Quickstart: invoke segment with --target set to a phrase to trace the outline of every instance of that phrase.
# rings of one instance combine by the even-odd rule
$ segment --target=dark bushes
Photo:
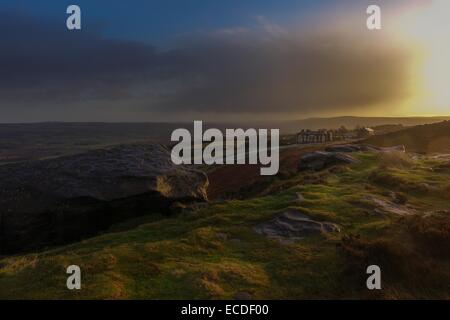
[[[340,253],[344,256],[345,264],[343,275],[349,283],[353,284],[354,289],[363,291],[373,298],[380,298],[380,294],[366,292],[365,283],[367,278],[366,269],[369,265],[377,265],[381,268],[382,274],[383,298],[409,298],[401,292],[407,292],[415,297],[449,298],[450,274],[448,267],[450,256],[450,216],[447,212],[427,217],[418,216],[406,217],[400,219],[390,228],[389,232],[372,239],[365,239],[358,235],[348,235],[343,237],[339,246]]]
[[[436,215],[428,217],[423,217],[417,216],[406,218],[406,223],[410,233],[414,240],[420,247],[421,251],[432,255],[439,258],[450,258],[450,213],[447,212],[440,215]]]

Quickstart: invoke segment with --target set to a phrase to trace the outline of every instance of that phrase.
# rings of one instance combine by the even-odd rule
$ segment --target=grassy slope
[[[231,298],[239,291],[249,292],[254,299],[339,298],[377,298],[380,294],[364,290],[365,280],[354,276],[366,262],[359,254],[349,254],[353,248],[372,248],[379,239],[388,239],[389,243],[375,258],[389,256],[384,261],[388,268],[382,297],[395,298],[450,297],[447,288],[450,270],[449,260],[440,256],[427,256],[427,252],[412,239],[403,221],[397,217],[371,214],[371,206],[362,200],[365,193],[386,195],[386,189],[380,186],[380,179],[370,180],[371,173],[382,171],[390,177],[400,177],[413,186],[417,179],[426,181],[442,191],[434,194],[414,190],[399,190],[407,194],[409,203],[424,211],[448,208],[448,198],[442,196],[449,187],[450,168],[443,167],[438,173],[427,169],[436,164],[421,161],[408,168],[380,169],[376,154],[358,154],[361,163],[348,169],[325,175],[317,174],[316,180],[311,179],[311,174],[297,174],[274,181],[278,193],[241,201],[232,200],[213,203],[209,206],[171,218],[152,220],[131,230],[106,234],[71,245],[38,253],[0,259],[0,298],[82,298],[111,299],[134,298],[160,299],[205,298]],[[252,227],[259,222],[267,220],[285,208],[297,208],[309,213],[313,218],[336,222],[342,226],[342,233],[337,235],[315,236],[293,244],[282,244],[255,233]],[[78,264],[82,270],[82,291],[70,291],[65,288],[66,277],[65,268],[71,264]],[[413,252],[413,257],[430,261],[433,272],[439,275],[440,282],[419,276],[426,268],[418,269],[402,252]],[[346,252],[340,247],[342,235],[358,234],[366,241],[363,245],[349,241]],[[403,259],[413,268],[406,270],[389,268]],[[300,204],[296,202],[297,191],[307,199]],[[397,190],[402,185],[391,183],[390,189]],[[305,181],[321,181],[320,184]],[[412,281],[416,287],[409,286]]]

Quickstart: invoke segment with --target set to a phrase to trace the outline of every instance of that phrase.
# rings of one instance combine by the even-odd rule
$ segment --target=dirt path
[[[210,200],[214,200],[222,198],[246,188],[250,187],[256,183],[263,182],[269,179],[273,179],[273,177],[261,176],[260,173],[260,165],[224,165],[216,168],[208,173],[209,180],[208,197]],[[298,160],[302,154],[322,149],[326,146],[324,144],[304,145],[295,145],[284,146],[280,147],[280,172],[296,172]]]

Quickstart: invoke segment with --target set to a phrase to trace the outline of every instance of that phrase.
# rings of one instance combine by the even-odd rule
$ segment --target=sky
[[[449,38],[450,1],[442,0],[352,0],[235,0],[221,1],[199,0],[137,0],[133,1],[103,0],[54,1],[0,0],[0,122],[73,121],[188,121],[194,120],[223,121],[286,119],[339,115],[385,116],[450,115],[450,95],[445,83],[450,83]],[[382,30],[370,31],[366,28],[366,7],[375,3],[382,8]],[[82,30],[69,31],[66,27],[66,7],[71,4],[79,4],[82,14]]]

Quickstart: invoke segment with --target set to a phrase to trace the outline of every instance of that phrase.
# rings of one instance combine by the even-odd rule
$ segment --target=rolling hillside
[[[362,126],[371,127],[383,125],[396,125],[400,124],[407,127],[427,124],[431,124],[450,120],[450,117],[365,117],[344,116],[340,117],[318,118],[309,118],[305,119],[282,122],[278,125],[283,133],[292,133],[300,131],[300,129],[310,129],[314,130],[323,128],[334,129],[344,126],[351,129],[357,126]]]
[[[398,159],[393,155],[364,152],[352,154],[358,161],[353,165],[316,172],[294,172],[283,174],[276,178],[258,195],[241,200],[235,199],[213,201],[199,206],[188,207],[179,214],[172,216],[146,216],[117,225],[104,234],[65,246],[47,248],[41,251],[18,255],[0,257],[0,299],[242,299],[314,299],[341,298],[398,299],[449,298],[449,218],[448,205],[450,168],[445,160],[428,157],[415,160],[405,155]],[[294,228],[301,221],[321,227],[292,240],[290,233],[281,234],[281,238],[271,238],[264,230],[273,230],[287,223]],[[365,287],[365,267],[369,264],[383,265],[383,292],[368,291]],[[72,264],[79,265],[83,273],[82,291],[71,291],[66,288],[66,267]],[[332,226],[335,231],[323,231],[324,226]],[[293,216],[308,218],[295,220]]]
[[[399,131],[379,136],[375,136],[368,139],[365,141],[369,144],[380,146],[390,146],[403,144],[409,152],[425,153],[446,152],[450,151],[450,121],[445,121],[439,123],[422,125],[409,128]]]

